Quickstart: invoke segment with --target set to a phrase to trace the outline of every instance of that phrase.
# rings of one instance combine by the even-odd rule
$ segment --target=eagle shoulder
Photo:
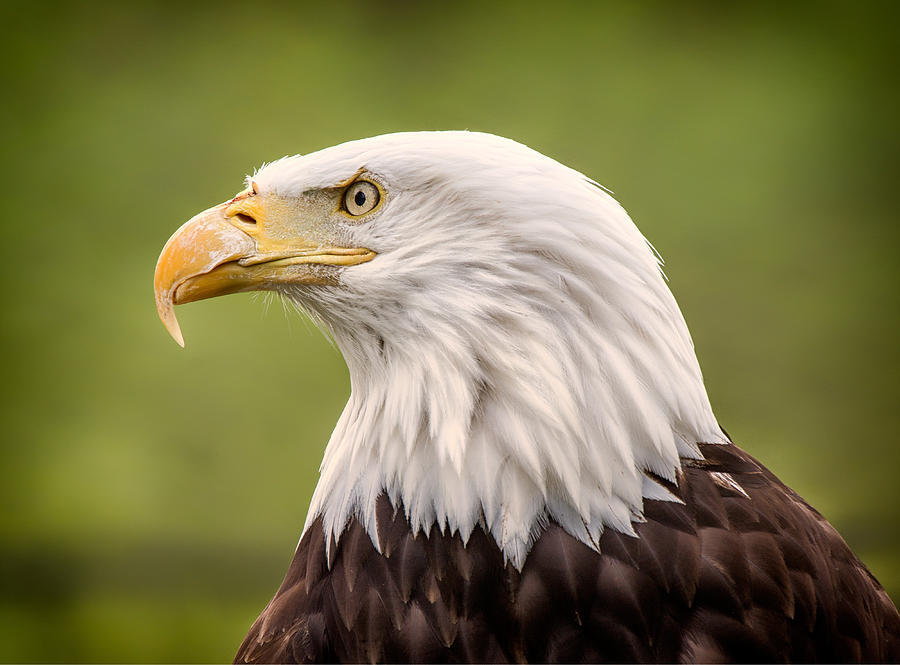
[[[493,537],[477,526],[468,541],[434,527],[428,534],[412,532],[403,511],[382,494],[377,505],[380,553],[359,521],[351,521],[327,561],[323,530],[317,521],[306,531],[282,586],[252,628],[237,654],[238,662],[385,661],[434,662],[693,661],[900,661],[900,617],[884,590],[823,517],[749,455],[733,445],[701,444],[704,460],[685,461],[679,483],[666,485],[682,502],[645,500],[645,521],[635,525],[637,538],[607,528],[595,552],[551,521],[537,539],[521,571],[506,563]]]

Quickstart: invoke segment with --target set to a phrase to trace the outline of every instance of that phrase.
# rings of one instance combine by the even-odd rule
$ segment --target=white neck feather
[[[681,458],[700,458],[696,442],[726,442],[712,412],[687,327],[661,272],[657,257],[622,208],[591,180],[542,156],[531,159],[523,151],[521,173],[504,181],[504,191],[519,208],[501,207],[472,183],[490,176],[490,164],[465,183],[437,178],[419,184],[407,211],[401,197],[391,205],[394,217],[416,214],[415,242],[410,234],[368,264],[346,271],[343,286],[289,294],[331,331],[349,366],[352,391],[326,450],[305,527],[321,516],[328,542],[337,541],[351,517],[359,517],[378,546],[374,506],[382,491],[405,510],[413,529],[427,532],[433,526],[468,537],[478,524],[492,535],[508,560],[520,569],[536,537],[551,519],[589,546],[596,546],[604,527],[633,534],[632,522],[643,520],[643,498],[665,498],[665,491],[646,477],[645,470],[675,482]],[[554,202],[538,196],[542,179],[552,178]],[[456,186],[468,187],[465,198],[453,193]]]

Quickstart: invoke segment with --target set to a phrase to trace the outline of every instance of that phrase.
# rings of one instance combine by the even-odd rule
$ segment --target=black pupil
[[[358,190],[354,197],[354,201],[357,206],[361,207],[365,204],[366,200],[366,195],[364,191]]]

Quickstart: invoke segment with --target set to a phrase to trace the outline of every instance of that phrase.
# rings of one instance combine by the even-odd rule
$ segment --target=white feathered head
[[[347,361],[353,385],[350,398],[328,445],[307,523],[321,515],[325,529],[337,538],[352,515],[363,520],[377,545],[374,500],[384,491],[406,511],[413,529],[457,529],[465,540],[478,523],[492,533],[507,557],[519,567],[544,524],[551,519],[588,544],[595,545],[605,526],[631,533],[633,521],[641,520],[643,497],[666,498],[666,491],[644,472],[675,481],[682,457],[698,457],[696,442],[724,442],[710,407],[687,328],[661,272],[658,257],[620,206],[600,186],[583,175],[514,141],[486,134],[455,131],[400,133],[347,143],[304,156],[287,157],[259,168],[236,198],[196,216],[172,237],[161,255],[155,278],[160,316],[180,341],[172,305],[236,291],[273,290],[297,303],[330,332]]]

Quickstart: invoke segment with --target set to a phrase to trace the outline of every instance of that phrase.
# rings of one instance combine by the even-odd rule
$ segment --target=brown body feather
[[[466,546],[456,534],[429,533],[413,536],[401,508],[396,511],[384,494],[378,501],[378,530],[383,552],[379,554],[359,522],[350,522],[328,563],[322,527],[317,520],[302,538],[283,584],[252,627],[237,653],[236,662],[443,662],[735,662],[900,662],[900,615],[882,588],[827,521],[753,458],[733,445],[701,445],[705,461],[686,462],[678,486],[668,486],[685,504],[645,500],[645,522],[636,525],[637,539],[607,528],[596,553],[551,523],[537,540],[521,572],[505,564],[494,539],[477,526]],[[732,486],[721,474],[729,473],[739,487]]]

